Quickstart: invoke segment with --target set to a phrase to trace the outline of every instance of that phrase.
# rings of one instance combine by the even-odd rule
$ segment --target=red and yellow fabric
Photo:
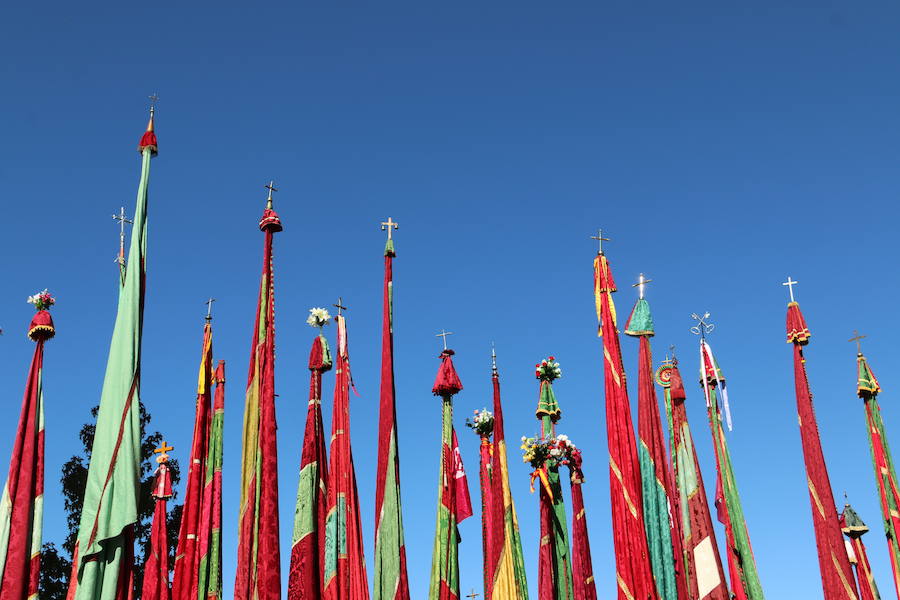
[[[439,475],[437,514],[428,600],[456,600],[460,598],[458,547],[460,540],[457,524],[472,515],[471,503],[455,430],[453,426],[453,396],[463,388],[452,362],[453,350],[445,350],[440,357],[442,362],[432,391],[434,395],[441,397],[442,415],[441,457]]]
[[[351,446],[350,429],[350,389],[352,380],[349,357],[346,320],[341,314],[335,317],[337,326],[337,347],[335,373],[336,378],[332,416],[331,446],[327,492],[327,508],[325,524],[324,587],[323,597],[327,600],[365,600],[369,599],[356,479]]]
[[[802,450],[806,469],[806,481],[809,495],[824,596],[825,600],[857,600],[857,592],[839,523],[832,490],[825,462],[805,366],[805,359],[802,347],[808,343],[810,336],[798,304],[790,301],[787,310],[787,326],[788,340],[793,346],[795,389]]]
[[[204,329],[198,380],[196,407],[191,452],[181,520],[179,531],[172,586],[172,600],[202,600],[206,598],[205,592],[201,597],[198,592],[200,561],[200,553],[199,538],[203,508],[205,482],[212,407],[213,361],[211,324],[206,322]]]
[[[678,507],[681,514],[681,536],[689,598],[700,600],[730,600],[725,577],[701,472],[688,421],[685,404],[686,396],[682,378],[677,367],[677,361],[661,366],[656,373],[656,381],[663,387],[667,405],[672,413],[672,429],[669,434],[674,446],[673,463],[674,478],[679,497]]]
[[[381,367],[378,437],[378,458],[375,499],[375,540],[373,600],[410,600],[401,504],[399,459],[393,357],[393,279],[392,268],[395,255],[393,241],[389,239],[384,251],[384,270]]]
[[[327,460],[321,406],[322,374],[332,368],[332,357],[324,336],[320,334],[313,341],[308,364],[310,372],[310,388],[306,424],[303,441],[298,488],[293,530],[289,578],[288,600],[320,600],[324,589],[325,529],[327,504]]]
[[[607,441],[609,450],[609,471],[611,494],[612,524],[616,567],[617,597],[621,600],[647,599],[658,600],[649,556],[643,512],[640,469],[630,405],[627,392],[612,294],[616,289],[609,263],[605,255],[599,252],[594,261],[594,292],[603,343]]]
[[[839,518],[839,522],[842,532],[848,537],[847,544],[847,553],[850,563],[855,567],[857,584],[860,592],[860,600],[880,600],[880,596],[862,538],[862,536],[870,530],[848,503],[846,504]]]
[[[528,600],[527,581],[521,539],[515,507],[510,489],[503,415],[498,371],[495,365],[492,371],[493,403],[494,420],[490,475],[490,515],[488,527],[490,528],[490,549],[486,556],[487,571],[490,575],[485,591],[485,600]]]
[[[242,437],[242,459],[237,562],[234,596],[235,600],[281,600],[277,465],[276,419],[275,406],[274,377],[275,344],[273,261],[273,235],[282,230],[281,220],[273,209],[270,196],[258,227],[264,234],[263,262],[256,316],[252,333]]]
[[[40,556],[42,540],[44,466],[44,416],[42,387],[44,342],[56,335],[52,320],[47,310],[39,310],[30,324],[28,334],[36,343],[26,382],[20,417],[13,445],[8,475],[0,502],[0,598],[12,600],[37,599],[40,574]]]
[[[199,549],[198,600],[218,600],[222,598],[222,481],[225,380],[225,362],[220,360],[214,374],[216,388],[214,400],[205,473],[201,516],[199,528]]]
[[[898,488],[897,477],[889,447],[877,395],[882,390],[865,357],[860,353],[857,358],[858,382],[858,395],[864,402],[867,429],[882,513],[884,529],[891,563],[894,583],[896,592],[900,596],[900,529],[900,492]]]
[[[480,438],[479,451],[479,480],[481,496],[481,512],[483,556],[483,584],[485,592],[485,599],[487,600],[492,589],[493,575],[492,555],[496,547],[501,546],[496,539],[498,529],[494,522],[496,512],[494,506],[496,501],[493,497],[492,481],[493,451],[493,444],[489,433],[481,433]],[[502,528],[498,531],[502,533]]]
[[[570,479],[573,513],[572,542],[573,597],[578,600],[598,600],[592,567],[592,561],[582,487],[584,480],[584,476],[582,468],[582,456],[580,451],[575,453],[570,464]]]
[[[172,497],[172,487],[169,469],[166,463],[168,456],[164,453],[158,458],[159,462],[155,475],[154,485],[151,494],[155,501],[155,508],[151,526],[150,548],[144,567],[144,574],[141,598],[145,600],[170,600],[169,575],[169,554],[167,528],[167,500]]]

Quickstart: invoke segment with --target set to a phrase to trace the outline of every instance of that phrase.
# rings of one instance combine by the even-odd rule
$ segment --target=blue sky
[[[146,95],[158,91],[160,155],[153,161],[142,398],[183,462],[189,450],[205,299],[215,296],[215,355],[228,361],[225,473],[225,591],[233,582],[244,378],[261,260],[262,236],[256,228],[270,177],[281,187],[275,202],[286,229],[276,237],[277,371],[282,542],[285,577],[307,395],[306,357],[314,332],[304,324],[308,309],[345,298],[354,378],[362,397],[352,397],[353,439],[368,561],[372,554],[383,235],[377,225],[389,215],[399,222],[395,268],[397,391],[404,508],[412,596],[422,598],[427,587],[435,509],[440,409],[430,390],[438,364],[438,330],[449,329],[464,389],[457,398],[457,419],[474,499],[477,495],[477,440],[463,426],[464,416],[490,402],[490,342],[497,344],[509,438],[537,432],[535,361],[554,353],[565,371],[555,388],[565,416],[558,427],[585,450],[586,500],[599,593],[614,594],[601,362],[592,295],[593,233],[601,226],[613,240],[606,248],[621,291],[615,297],[624,319],[636,296],[628,285],[642,271],[654,280],[646,292],[657,324],[656,359],[675,343],[688,381],[698,366],[690,313],[709,310],[717,327],[710,339],[728,379],[735,426],[729,440],[764,589],[769,599],[818,597],[821,592],[797,427],[790,348],[784,343],[785,279],[790,274],[814,337],[806,353],[826,459],[840,507],[844,489],[873,532],[866,540],[882,594],[893,597],[860,401],[855,396],[855,347],[846,341],[856,328],[883,387],[882,406],[890,441],[900,444],[896,339],[900,325],[892,305],[900,287],[890,261],[898,209],[900,10],[893,3],[586,3],[396,3],[334,7],[304,3],[257,6],[203,3],[100,6],[54,3],[7,5],[2,22],[0,190],[4,200],[0,254],[4,282],[0,296],[0,391],[9,403],[0,457],[8,456],[32,345],[23,334],[32,313],[24,298],[47,286],[57,297],[57,338],[47,345],[45,382],[47,447],[45,540],[61,541],[64,525],[61,497],[53,493],[61,464],[78,448],[77,432],[98,399],[114,316],[118,231],[109,214],[133,205],[140,164],[135,146],[146,121]],[[532,589],[536,582],[537,498],[528,493],[528,471],[513,446],[510,464]],[[462,524],[462,587],[481,589],[478,515]],[[707,483],[715,478],[701,392],[690,384],[688,409]],[[636,383],[637,341],[622,339],[631,385]],[[333,378],[325,379],[329,407]]]

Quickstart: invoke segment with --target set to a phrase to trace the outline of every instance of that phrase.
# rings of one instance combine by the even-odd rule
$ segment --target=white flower
[[[568,436],[563,434],[559,434],[557,437],[558,440],[562,441],[566,441],[568,440]]]
[[[326,309],[317,307],[310,309],[310,314],[306,321],[311,326],[320,328],[327,324],[330,320],[330,315]]]
[[[527,437],[526,436],[522,436],[520,441],[524,443],[525,442],[527,441]]]
[[[554,448],[550,450],[549,454],[552,456],[559,456],[560,454],[560,450],[556,448]]]

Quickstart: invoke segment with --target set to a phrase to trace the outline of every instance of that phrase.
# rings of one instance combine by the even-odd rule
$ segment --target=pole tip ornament
[[[445,397],[453,396],[464,388],[453,364],[451,357],[455,354],[453,350],[445,348],[440,354],[441,364],[438,371],[432,391],[433,395]]]
[[[55,337],[55,329],[52,318],[49,312],[49,308],[55,304],[56,300],[45,288],[44,290],[28,297],[27,302],[34,305],[37,312],[34,316],[29,326],[28,337],[34,341],[45,340]]]
[[[149,149],[152,156],[158,155],[158,145],[154,127],[155,109],[155,104],[159,99],[158,95],[154,94],[149,97],[151,102],[150,109],[150,114],[146,130],[142,136],[137,150],[142,153],[145,149]]]
[[[654,326],[653,321],[648,302],[643,298],[639,298],[636,302],[630,315],[626,323],[625,334],[633,337],[646,336],[651,337],[655,335]]]
[[[788,306],[786,321],[787,339],[787,343],[795,343],[802,346],[808,344],[811,334],[806,324],[798,303],[792,301]]]
[[[273,233],[282,231],[283,227],[279,217],[273,207],[273,192],[279,191],[274,185],[274,181],[270,181],[270,183],[263,187],[269,190],[265,210],[259,222],[260,231]]]
[[[873,397],[881,391],[880,385],[875,375],[869,366],[865,357],[860,352],[857,357],[858,369],[858,378],[857,389],[859,397],[865,399]]]
[[[333,362],[329,347],[327,341],[320,332],[313,341],[308,364],[309,371],[316,371],[323,373],[331,369]]]

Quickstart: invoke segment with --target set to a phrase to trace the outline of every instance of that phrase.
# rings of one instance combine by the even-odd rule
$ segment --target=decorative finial
[[[171,446],[164,440],[161,445],[161,446],[154,450],[154,453],[161,455],[156,458],[158,463],[163,463],[168,461],[169,457],[167,452],[174,450],[174,446]]]
[[[673,343],[672,345],[669,346],[669,350],[671,353],[672,359],[672,363],[673,365],[677,365],[677,356],[675,351],[676,347]]]
[[[442,337],[443,339],[443,350],[448,350],[446,337],[453,334],[453,332],[446,332],[443,328],[441,332],[442,333],[436,334],[436,337]]]
[[[632,283],[632,287],[637,287],[639,292],[639,298],[643,300],[644,296],[645,286],[654,280],[650,279],[645,279],[644,274],[640,273],[637,283],[633,284]]]
[[[125,207],[121,207],[119,215],[113,214],[112,218],[120,223],[120,249],[119,254],[114,261],[122,266],[125,264],[124,248],[125,238],[125,228],[126,224],[133,224],[133,220],[126,217]]]
[[[495,375],[498,372],[496,358],[496,352],[494,343],[492,340],[491,344],[492,348],[492,371]]]
[[[790,302],[795,302],[793,291],[793,285],[800,283],[797,281],[793,281],[790,276],[789,276],[786,282],[781,283],[783,286],[787,286],[789,289],[790,298]]]
[[[476,593],[473,588],[468,595],[465,597],[468,598],[473,599],[479,596],[481,594]]]
[[[342,316],[342,310],[348,310],[348,307],[344,306],[343,303],[342,297],[339,296],[337,304],[333,304],[334,307],[338,309],[338,316]]]
[[[392,234],[393,230],[399,229],[399,224],[393,221],[391,217],[388,217],[388,220],[385,222],[381,222],[381,231],[387,231],[388,241],[392,240]]]
[[[696,312],[691,315],[692,318],[698,321],[697,325],[690,328],[691,333],[701,336],[701,339],[705,339],[706,334],[712,333],[716,325],[707,322],[711,314],[707,311],[700,317]]]
[[[148,131],[152,131],[152,122],[155,112],[155,105],[160,99],[156,92],[148,96],[150,103],[150,119],[151,121],[148,127]]]
[[[208,306],[207,313],[205,319],[208,322],[212,321],[211,312],[212,303],[216,301],[216,299],[211,297],[204,303]]]
[[[275,187],[274,180],[270,180],[270,183],[263,187],[269,190],[267,200],[267,209],[272,209],[273,205],[273,192],[277,192],[279,189]]]
[[[861,349],[861,340],[868,336],[864,335],[860,335],[858,331],[854,329],[854,337],[852,337],[847,341],[852,342],[856,341],[857,347],[857,352],[859,356],[862,356]]]
[[[602,243],[605,241],[613,241],[608,238],[604,238],[602,235],[602,229],[598,229],[598,233],[597,236],[591,236],[591,239],[598,241],[598,254],[603,254],[602,247]]]

